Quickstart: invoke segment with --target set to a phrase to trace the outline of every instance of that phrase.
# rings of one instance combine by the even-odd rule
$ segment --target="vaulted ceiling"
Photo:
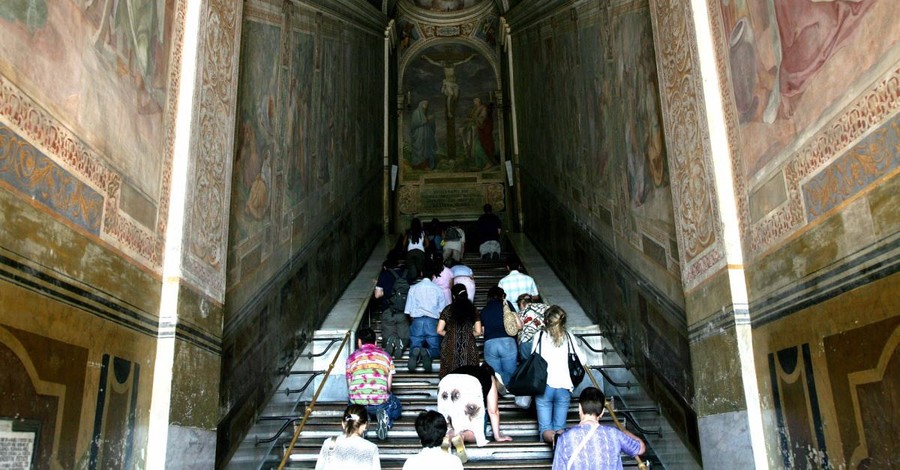
[[[403,2],[414,5],[419,8],[433,12],[455,13],[480,4],[484,2],[490,2],[495,3],[499,12],[503,15],[523,0],[368,0],[373,6],[391,17],[394,15],[398,3]]]

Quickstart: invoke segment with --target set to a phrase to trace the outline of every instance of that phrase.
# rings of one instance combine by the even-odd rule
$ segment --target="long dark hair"
[[[465,326],[469,324],[474,324],[477,316],[477,311],[473,303],[469,300],[466,287],[462,284],[456,284],[451,288],[452,302],[450,312],[450,321],[459,327]]]
[[[410,223],[410,227],[408,231],[409,242],[414,243],[418,243],[423,231],[421,222],[419,218],[413,218]]]

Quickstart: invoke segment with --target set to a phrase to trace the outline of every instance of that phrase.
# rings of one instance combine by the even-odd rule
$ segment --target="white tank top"
[[[407,251],[410,251],[416,249],[420,250],[424,252],[425,251],[424,244],[425,233],[421,231],[418,241],[414,243],[412,240],[412,237],[409,237],[407,247]]]

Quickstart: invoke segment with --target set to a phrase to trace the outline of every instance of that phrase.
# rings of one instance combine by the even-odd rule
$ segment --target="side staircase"
[[[352,335],[335,361],[329,380],[322,384],[322,380],[347,330],[354,332],[362,324],[368,324],[380,333],[380,312],[375,301],[369,302],[353,324],[347,324],[346,329],[318,332],[308,353],[300,357],[267,407],[226,468],[276,469],[284,453],[290,453],[286,468],[314,469],[323,440],[340,433],[342,414],[346,406],[346,382],[343,378],[345,357],[355,348],[355,339]],[[438,381],[439,359],[435,359],[432,372],[424,371],[420,364],[414,372],[407,371],[408,349],[395,364],[397,372],[393,380],[393,392],[400,398],[403,405],[402,417],[395,422],[386,439],[381,441],[376,438],[374,418],[370,423],[366,437],[378,446],[383,469],[401,469],[406,459],[420,450],[421,445],[414,428],[415,417],[424,410],[436,410]],[[502,468],[544,469],[552,466],[553,451],[550,446],[539,441],[534,404],[528,409],[517,408],[513,396],[507,395],[500,398],[500,428],[504,434],[512,437],[514,441],[498,443],[492,440],[484,447],[476,447],[474,443],[465,445],[469,461],[464,465],[466,469]],[[655,405],[625,407],[611,391],[608,382],[610,374],[598,368],[589,372],[617,405],[619,422],[648,441],[648,450],[642,461],[655,468],[665,468],[653,450],[652,437],[662,435],[661,427],[646,429],[637,424],[637,417],[649,415],[652,422],[663,421]],[[467,253],[463,262],[474,270],[476,279],[475,306],[480,310],[486,302],[487,291],[507,273],[502,261],[481,260],[476,253]],[[583,342],[582,347],[595,359],[615,353],[605,348],[598,332],[577,335]],[[302,421],[317,387],[323,391],[314,405],[294,446],[288,447],[297,425]],[[566,422],[570,426],[578,423],[577,395],[581,388],[592,385],[589,377],[575,392]],[[623,455],[623,467],[638,467],[638,461]],[[700,468],[695,463],[684,467],[674,466],[670,468]],[[605,415],[605,424],[614,425],[612,418]],[[602,359],[588,361],[591,365],[604,363]],[[622,381],[622,371],[613,371]],[[635,384],[626,383],[629,389]]]

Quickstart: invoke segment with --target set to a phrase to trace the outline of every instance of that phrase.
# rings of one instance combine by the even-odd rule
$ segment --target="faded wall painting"
[[[696,449],[699,444],[693,400],[695,394],[677,242],[667,150],[663,133],[655,48],[649,8],[646,1],[623,2],[589,2],[547,17],[521,30],[512,25],[523,207],[526,233],[543,252],[550,263],[627,362],[641,371],[641,382],[670,416],[681,417],[676,424]]]
[[[663,134],[652,30],[648,8],[639,1],[624,5],[585,8],[586,12],[560,14],[516,37],[515,56],[519,118],[519,136],[524,168],[543,181],[545,175],[558,175],[559,180],[548,180],[544,183],[560,185],[556,192],[576,211],[590,214],[648,255],[664,269],[676,276],[679,272],[672,246],[675,239],[674,217],[666,151]],[[528,132],[532,129],[544,129],[542,133]]]
[[[407,105],[404,114],[403,145],[401,162],[404,179],[413,179],[430,172],[469,172],[500,171],[500,162],[494,93],[498,88],[493,68],[485,57],[472,47],[461,44],[441,44],[423,50],[410,60],[404,72],[402,88]]]
[[[900,34],[896,2],[871,0],[807,0],[785,1],[753,0],[720,0],[723,29],[721,41],[726,44],[734,102],[740,125],[740,139],[746,176],[751,177],[775,159],[780,159],[792,144],[821,119],[833,116],[836,109],[847,105],[853,90],[866,86],[887,70],[900,56],[895,46]]]
[[[304,198],[309,189],[309,170],[310,143],[314,141],[310,140],[310,112],[312,87],[308,86],[312,81],[314,63],[315,41],[311,34],[304,32],[293,32],[291,37],[290,66],[291,73],[287,79],[289,83],[285,90],[287,94],[283,101],[287,104],[286,116],[287,120],[285,127],[286,135],[284,140],[286,147],[284,151],[287,157],[287,165],[286,176],[289,204],[294,205]]]
[[[58,0],[0,1],[0,73],[15,80],[17,86],[62,122],[124,174],[142,192],[157,204],[166,149],[166,110],[168,105],[170,58],[175,0],[150,0],[138,2],[122,0],[92,1]]]
[[[244,234],[251,233],[258,224],[270,212],[273,190],[273,168],[277,147],[276,137],[280,137],[278,104],[279,50],[271,45],[280,43],[281,31],[279,27],[255,21],[246,21],[243,28],[242,61],[238,95],[237,150],[235,157],[232,197],[232,217],[237,229]]]

